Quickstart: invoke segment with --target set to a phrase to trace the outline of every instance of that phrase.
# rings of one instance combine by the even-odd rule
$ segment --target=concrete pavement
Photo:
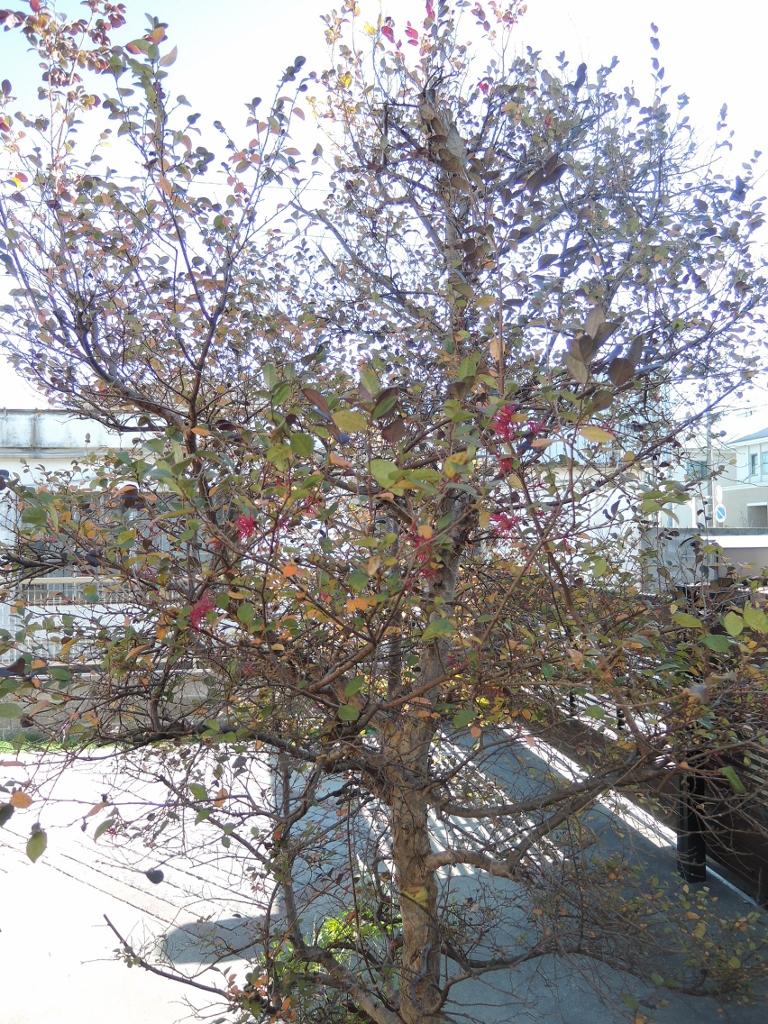
[[[157,849],[177,854],[161,865],[166,879],[155,887],[143,873],[159,863],[140,843],[115,843],[107,834],[95,842],[91,836],[104,811],[85,818],[105,794],[127,814],[138,802],[164,802],[162,787],[106,761],[81,766],[62,776],[55,758],[36,770],[28,757],[17,764],[0,754],[0,781],[12,787],[32,771],[48,802],[18,813],[0,833],[0,965],[2,976],[1,1024],[102,1024],[106,1018],[112,1024],[175,1024],[211,1002],[208,996],[112,960],[117,941],[102,919],[105,913],[134,945],[150,952],[159,964],[169,961],[202,984],[222,982],[222,971],[234,970],[242,977],[246,959],[228,950],[249,945],[270,902],[270,891],[258,889],[239,861],[217,846],[206,847],[200,862],[186,863],[175,845],[182,837],[165,833]],[[723,999],[675,993],[584,957],[570,964],[548,956],[510,971],[499,971],[457,984],[448,1009],[456,1023],[471,1019],[498,1024],[764,1024],[764,1005],[743,1006]],[[681,890],[669,837],[656,833],[617,806],[598,807],[584,819],[584,843],[601,856],[630,848],[633,861],[643,864],[644,877],[677,899]],[[512,883],[478,879],[471,871],[459,870],[443,877],[444,897],[467,905],[504,907],[493,929],[477,938],[477,955],[499,946],[514,945],[528,928],[524,898]],[[508,738],[486,750],[476,771],[515,796],[530,795],[553,774],[567,775],[568,767],[550,753]],[[715,877],[708,886],[722,917],[734,919],[754,908]],[[39,812],[49,836],[49,849],[37,864],[30,864],[22,852],[29,826]],[[320,886],[313,895],[314,867],[306,865],[307,903],[310,912],[320,917],[334,890]],[[318,816],[316,827],[327,832],[331,859],[339,829],[339,818],[329,809]],[[559,853],[553,845],[540,852],[556,878]],[[374,820],[355,822],[355,828],[375,830]],[[341,864],[345,851],[338,844],[335,855]],[[267,764],[260,784],[270,785]],[[626,889],[617,891],[619,901],[629,897]],[[659,951],[659,974],[663,976],[664,960]],[[460,744],[451,755],[461,758]]]

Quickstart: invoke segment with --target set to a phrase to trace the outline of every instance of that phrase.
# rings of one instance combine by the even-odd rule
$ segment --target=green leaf
[[[729,634],[734,637],[738,636],[742,631],[744,627],[744,621],[742,617],[734,612],[730,611],[722,619],[722,623]]]
[[[457,380],[462,381],[476,377],[480,356],[480,352],[474,352],[467,356],[462,360],[457,372]]]
[[[583,711],[585,716],[596,719],[602,719],[605,717],[605,713],[604,709],[597,705],[592,705]]]
[[[32,506],[23,510],[22,517],[22,522],[25,524],[40,526],[44,525],[47,520],[47,511],[43,508]]]
[[[350,697],[359,692],[362,688],[365,682],[365,678],[362,676],[356,676],[345,685],[344,692],[346,696]]]
[[[372,397],[376,395],[380,390],[380,382],[375,372],[368,366],[364,366],[361,370],[361,381],[368,394]]]
[[[366,430],[368,426],[368,422],[365,416],[359,412],[346,409],[342,409],[333,413],[333,421],[340,430],[349,433],[361,432]]]
[[[735,769],[731,766],[724,766],[720,768],[720,772],[729,782],[734,792],[738,794],[742,794],[746,793],[746,789]]]
[[[113,818],[107,818],[99,824],[94,833],[93,837],[94,841],[98,840],[104,833],[114,826],[115,822]]]
[[[422,635],[422,640],[426,642],[441,636],[448,636],[453,634],[454,630],[454,624],[451,619],[435,618],[428,625]]]
[[[399,389],[395,387],[391,387],[383,390],[377,397],[376,405],[373,411],[373,418],[377,420],[384,416],[394,408],[398,401],[399,397]]]
[[[593,563],[593,567],[592,571],[595,578],[599,578],[603,576],[607,570],[608,566],[607,560],[602,556],[595,559]]]
[[[30,861],[36,862],[45,851],[47,844],[47,836],[44,830],[37,827],[32,833],[29,838],[26,845],[26,854]]]
[[[208,799],[208,795],[206,787],[197,783],[190,783],[188,787],[190,793],[195,800],[204,801]]]
[[[239,605],[237,612],[237,617],[240,622],[247,627],[250,627],[253,623],[256,617],[256,610],[252,604],[246,602]]]
[[[368,575],[364,572],[358,569],[356,569],[348,576],[347,581],[348,586],[356,593],[361,593],[367,588],[369,581]]]
[[[292,450],[289,445],[273,445],[267,449],[266,454],[267,459],[281,471],[287,468]]]
[[[716,653],[727,653],[730,649],[730,640],[725,636],[717,634],[709,634],[703,637],[704,644],[711,650]]]
[[[290,437],[290,446],[293,452],[300,457],[305,458],[311,457],[314,449],[313,439],[310,435],[303,433],[293,433]]]
[[[21,709],[19,705],[14,703],[0,703],[0,717],[11,718],[19,716],[21,713]]]
[[[650,514],[659,511],[663,508],[664,504],[663,499],[646,497],[641,500],[640,506],[642,514]]]
[[[672,617],[674,622],[682,627],[703,629],[704,625],[699,619],[694,616],[684,612],[675,612]]]
[[[126,47],[131,52],[139,51],[145,55],[149,53],[152,46],[151,42],[143,38],[138,38],[131,41]]]
[[[464,708],[457,712],[453,718],[453,726],[457,729],[463,729],[468,727],[476,718],[476,712],[474,708]]]
[[[289,382],[282,382],[272,389],[271,396],[271,400],[274,405],[280,405],[290,396],[292,388]]]
[[[345,722],[355,722],[359,716],[359,710],[353,704],[346,704],[340,706],[338,710],[338,717]]]
[[[373,477],[380,486],[387,488],[393,485],[402,475],[402,471],[395,463],[388,460],[378,459],[372,459],[370,463],[370,472]]]
[[[743,610],[743,617],[744,621],[749,628],[760,633],[768,633],[768,616],[761,610],[751,605],[746,605]]]

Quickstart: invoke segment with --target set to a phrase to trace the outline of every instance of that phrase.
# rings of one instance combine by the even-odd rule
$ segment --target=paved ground
[[[483,1024],[621,1024],[628,1021],[638,1024],[765,1024],[768,986],[761,985],[754,1005],[740,1005],[726,1000],[673,992],[661,984],[651,984],[583,958],[574,965],[548,957],[510,972],[500,972],[456,991],[456,1003],[482,1009]],[[616,917],[620,916],[622,899],[661,891],[674,903],[686,895],[676,869],[675,836],[628,800],[613,797],[587,814],[583,820],[589,846],[586,854],[622,857],[642,866],[642,875],[616,890]],[[520,800],[532,795],[553,773],[570,778],[578,778],[579,767],[558,752],[527,735],[511,749],[503,735],[495,748],[492,738],[482,762],[483,771]],[[692,903],[688,912],[684,906],[671,912],[668,939],[659,931],[657,947],[641,952],[637,935],[638,958],[647,971],[655,970],[661,978],[683,969],[683,955],[675,951],[675,922],[683,921],[682,936],[696,924],[695,911],[705,907],[728,922],[756,909],[754,904],[711,870],[705,887],[690,887]],[[508,922],[506,941],[514,944],[515,930],[523,931],[518,922]],[[699,970],[688,970],[693,990],[697,989]],[[466,888],[477,884],[475,878],[461,880]],[[548,850],[556,863],[557,850]]]
[[[94,843],[92,831],[103,812],[84,818],[106,791],[128,809],[134,799],[163,801],[162,792],[144,784],[137,793],[136,784],[107,763],[92,764],[58,779],[55,758],[46,764],[46,791],[58,800],[47,805],[41,817],[49,835],[49,849],[37,864],[29,864],[22,849],[38,807],[19,812],[0,833],[0,1023],[5,1024],[136,1024],[174,1024],[211,1001],[207,995],[117,963],[112,956],[118,941],[104,922],[104,913],[134,945],[166,954],[191,977],[205,985],[212,939],[242,947],[270,896],[246,890],[240,865],[217,848],[193,869],[177,859],[162,865],[166,880],[155,887],[142,872],[157,865],[141,848],[115,844],[107,834]],[[488,1024],[712,1024],[764,1024],[765,1006],[744,1007],[711,999],[677,995],[590,962],[569,966],[544,958],[513,973],[499,972],[457,987],[451,1010],[458,1023],[470,1012]],[[649,876],[663,879],[673,892],[679,890],[670,838],[625,805],[594,810],[586,823],[600,851],[623,847],[629,834]],[[547,771],[569,772],[569,765],[549,751],[523,744],[489,755],[483,771],[516,795],[532,791]],[[514,910],[515,896],[508,883],[497,883],[510,908],[491,940],[514,940],[525,928],[524,917]],[[742,898],[714,877],[709,885],[723,915],[735,917],[752,908]],[[445,883],[455,898],[482,899],[475,876],[461,871]],[[24,778],[31,762],[0,755],[0,782],[7,785]],[[233,956],[216,968],[242,970],[244,962]],[[77,827],[85,819],[86,833]]]
[[[43,772],[49,780],[44,790],[52,797],[40,814],[48,835],[49,849],[35,865],[29,862],[23,850],[37,805],[16,814],[0,833],[0,1023],[9,1024],[170,1024],[190,1018],[194,1007],[209,1007],[212,997],[116,961],[117,940],[104,919],[105,914],[136,949],[161,949],[164,936],[193,921],[253,911],[253,900],[245,901],[226,860],[189,870],[185,865],[164,865],[164,883],[154,886],[143,873],[157,864],[142,848],[118,845],[105,834],[96,842],[91,835],[104,813],[87,819],[87,833],[80,830],[81,819],[99,802],[104,791],[128,808],[136,785],[107,762],[84,766],[58,778],[58,758],[51,757]],[[0,755],[0,781],[6,785],[26,778],[31,759],[24,757],[21,764],[8,755]],[[200,965],[188,959],[186,972],[193,977],[200,974]],[[152,788],[141,787],[141,799],[153,799]]]
[[[190,995],[202,1008],[206,1000],[134,968],[130,970],[112,958],[117,942],[101,917],[106,912],[125,932],[135,934],[159,924],[118,898],[82,879],[83,872],[75,865],[29,864],[2,847],[0,851],[0,956],[2,983],[0,1018],[4,1024],[111,1024],[167,1024],[190,1017],[190,1008],[182,1000]],[[65,871],[74,869],[80,877],[73,877]]]

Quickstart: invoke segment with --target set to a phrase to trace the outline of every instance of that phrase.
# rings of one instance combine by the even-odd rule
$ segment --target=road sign
[[[723,523],[726,519],[726,508],[724,504],[716,504],[714,511],[714,515],[715,521],[719,523]]]

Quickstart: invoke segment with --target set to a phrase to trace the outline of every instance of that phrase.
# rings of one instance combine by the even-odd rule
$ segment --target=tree
[[[644,947],[693,948],[711,986],[736,984],[753,966],[757,939],[684,934],[667,885],[637,895],[632,852],[592,848],[596,803],[624,790],[651,801],[680,774],[747,791],[736,767],[764,742],[766,616],[754,595],[736,595],[722,628],[718,610],[697,614],[638,591],[636,530],[688,494],[671,470],[679,436],[755,371],[766,284],[754,272],[751,235],[763,221],[749,162],[734,186],[697,153],[683,105],[670,99],[657,59],[652,99],[612,90],[612,68],[544,68],[537,54],[509,58],[509,37],[518,31],[518,5],[427,2],[424,23],[360,25],[352,1],[325,19],[332,63],[320,75],[295,58],[266,114],[254,98],[242,142],[218,121],[219,153],[207,148],[195,115],[171,95],[166,27],[151,18],[145,36],[120,46],[123,6],[88,0],[82,21],[57,17],[44,3],[0,15],[5,28],[24,32],[43,68],[39,111],[15,112],[12,84],[3,82],[2,136],[15,173],[0,202],[4,263],[18,283],[4,312],[6,347],[24,376],[68,408],[136,438],[132,446],[83,460],[38,487],[11,482],[20,512],[17,546],[5,556],[9,586],[66,566],[93,577],[80,605],[61,615],[20,608],[22,629],[4,643],[27,659],[1,686],[30,722],[85,746],[115,744],[168,787],[168,801],[141,826],[155,845],[170,822],[193,820],[272,881],[249,976],[220,987],[245,1018],[438,1024],[460,983],[555,955],[588,958],[658,977],[658,961]],[[541,741],[568,745],[574,708],[586,700],[596,728],[579,732],[580,775],[540,763]],[[302,148],[305,95],[326,138]],[[103,827],[136,829],[105,807]],[[309,182],[328,191],[317,206]]]

